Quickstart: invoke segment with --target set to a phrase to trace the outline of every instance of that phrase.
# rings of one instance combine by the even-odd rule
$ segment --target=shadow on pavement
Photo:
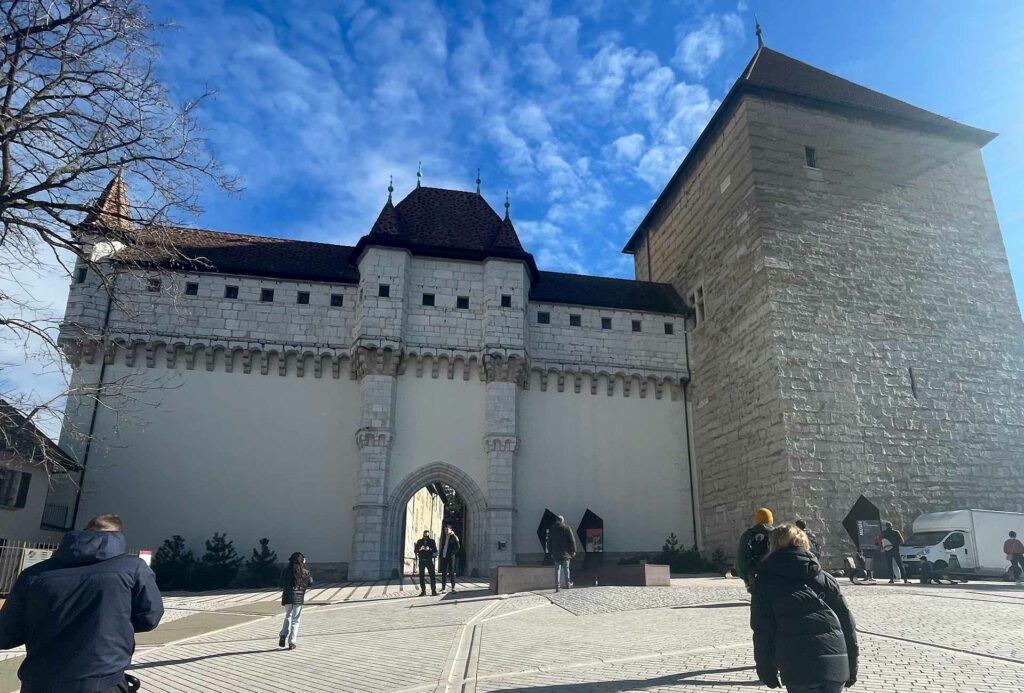
[[[718,603],[706,604],[688,605],[669,607],[672,609],[711,609],[726,608],[749,607],[751,602],[741,601],[740,602]]]
[[[693,678],[705,675],[725,674],[756,670],[754,666],[700,670],[644,679],[623,679],[611,681],[564,684],[545,686],[531,686],[495,689],[491,693],[506,693],[512,691],[528,690],[532,693],[569,693],[580,691],[607,693],[622,691],[646,690],[657,687],[670,685],[715,687],[720,686],[742,686],[759,687],[763,685],[757,680],[712,680]]]
[[[250,654],[259,654],[278,651],[287,652],[288,650],[281,648],[274,647],[267,648],[239,651],[220,653],[184,658],[167,660],[163,660],[138,664],[133,664],[128,671],[134,671],[157,667],[191,663],[214,658],[229,657]]]
[[[476,598],[486,596],[494,596],[489,589],[473,589],[471,590],[457,590],[454,592],[446,592],[440,601],[471,598]]]

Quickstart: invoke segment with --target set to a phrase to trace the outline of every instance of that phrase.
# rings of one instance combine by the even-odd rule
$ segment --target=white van
[[[900,551],[902,559],[911,572],[917,572],[916,567],[922,555],[938,569],[955,573],[1002,577],[1008,572],[1009,563],[1001,549],[1010,531],[1015,531],[1024,538],[1024,513],[978,510],[959,510],[920,515],[913,523],[913,533],[909,536]]]

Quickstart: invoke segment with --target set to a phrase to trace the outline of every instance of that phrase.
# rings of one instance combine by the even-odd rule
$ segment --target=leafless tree
[[[100,281],[112,303],[120,300],[115,286],[120,275],[168,265],[167,260],[178,257],[174,229],[181,219],[198,213],[197,196],[205,182],[233,190],[234,181],[223,175],[206,149],[195,118],[196,106],[208,93],[184,105],[175,104],[153,70],[157,54],[154,33],[158,28],[147,19],[145,8],[138,0],[0,0],[0,261],[0,339],[20,345],[27,357],[60,371],[59,317],[45,312],[29,290],[39,276],[56,271],[67,276],[84,268]],[[62,394],[34,398],[10,392],[0,392],[32,421],[47,413],[59,416]],[[105,394],[124,394],[125,382],[78,385],[76,396],[93,397],[97,407]],[[111,261],[109,250],[128,249]],[[126,180],[133,193],[130,203],[125,192]]]

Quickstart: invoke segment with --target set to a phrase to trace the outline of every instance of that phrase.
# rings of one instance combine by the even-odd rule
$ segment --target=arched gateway
[[[470,520],[468,524],[468,536],[460,537],[465,544],[468,563],[465,567],[466,575],[480,575],[486,573],[485,541],[487,513],[487,505],[485,495],[476,484],[466,473],[454,466],[441,462],[435,462],[410,473],[390,493],[385,512],[383,533],[385,553],[382,557],[382,575],[392,575],[395,570],[401,570],[401,554],[402,534],[407,503],[418,490],[433,483],[443,483],[455,489],[465,502]]]

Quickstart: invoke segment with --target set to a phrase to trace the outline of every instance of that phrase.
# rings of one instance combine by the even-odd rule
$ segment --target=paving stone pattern
[[[603,587],[494,597],[475,584],[457,593],[424,598],[390,583],[345,583],[320,587],[303,616],[298,649],[289,653],[275,647],[280,613],[164,646],[139,648],[133,672],[144,680],[145,690],[164,693],[217,690],[255,692],[273,691],[452,692],[518,691],[579,693],[623,691],[740,692],[760,689],[754,670],[745,590],[726,579],[675,580],[669,588]],[[887,586],[843,588],[861,628],[860,683],[852,690],[873,693],[1006,693],[1019,690],[1024,671],[1024,655],[1017,643],[1024,640],[1024,590],[1002,584],[971,584],[954,587]],[[273,606],[277,591],[169,596],[168,606],[195,610],[250,611]]]

